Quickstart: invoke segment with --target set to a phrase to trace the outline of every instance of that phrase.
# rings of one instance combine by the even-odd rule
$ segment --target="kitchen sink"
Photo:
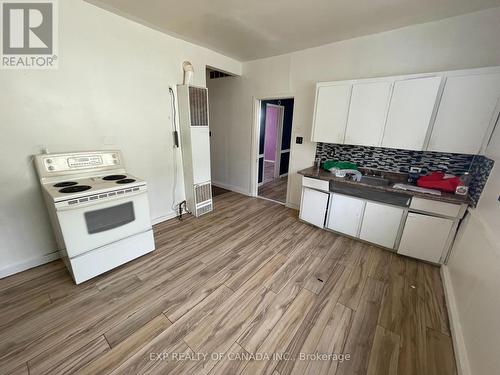
[[[374,176],[362,176],[360,182],[363,183],[375,186],[388,186],[390,182],[389,180],[382,177]]]
[[[356,197],[377,202],[405,207],[409,206],[411,198],[408,194],[374,189],[367,186],[351,184],[347,184],[333,180],[330,180],[329,185],[329,190],[332,192]]]

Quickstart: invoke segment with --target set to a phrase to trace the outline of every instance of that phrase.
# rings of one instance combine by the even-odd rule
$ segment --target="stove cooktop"
[[[137,180],[130,178],[127,178],[123,179],[116,181],[117,184],[126,184],[135,182]]]
[[[120,174],[116,174],[114,175],[109,175],[102,178],[103,180],[108,181],[113,181],[125,179],[128,176]]]
[[[92,189],[91,188],[91,186],[85,185],[73,185],[75,186],[71,186],[65,187],[59,190],[60,193],[65,193],[63,194],[72,193],[81,192]]]
[[[58,182],[54,181],[43,184],[44,188],[48,194],[55,202],[77,198],[86,196],[90,194],[97,194],[125,188],[136,188],[134,187],[145,185],[145,181],[128,174],[123,171],[117,172],[119,173],[108,175],[102,175],[78,178],[78,176],[72,176],[71,180]]]
[[[66,187],[76,185],[78,184],[78,182],[72,181],[63,181],[65,182],[60,182],[53,185],[55,187]]]

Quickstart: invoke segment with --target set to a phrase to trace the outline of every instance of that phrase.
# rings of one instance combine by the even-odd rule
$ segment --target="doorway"
[[[290,154],[291,135],[293,115],[293,98],[284,98],[282,99],[260,100],[260,115],[258,141],[258,151],[257,196],[275,201],[284,204],[286,203]]]

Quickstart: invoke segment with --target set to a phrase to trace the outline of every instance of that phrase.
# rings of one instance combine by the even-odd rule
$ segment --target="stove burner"
[[[72,181],[65,181],[63,182],[57,183],[54,185],[52,186],[57,187],[65,187],[77,185],[79,183]]]
[[[112,181],[117,180],[121,180],[126,178],[128,176],[124,175],[109,175],[104,177],[103,176],[103,180]]]
[[[119,184],[124,184],[131,183],[136,181],[135,179],[127,178],[126,179],[122,179],[118,181],[115,182]]]
[[[75,185],[77,186],[73,186],[65,187],[59,190],[60,193],[73,193],[85,191],[91,189],[91,186],[85,185]]]

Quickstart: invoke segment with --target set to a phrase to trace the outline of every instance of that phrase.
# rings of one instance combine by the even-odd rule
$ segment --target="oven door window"
[[[135,217],[133,202],[129,202],[111,207],[93,211],[89,211],[84,214],[88,233],[91,234],[107,231],[124,225],[134,221]]]

